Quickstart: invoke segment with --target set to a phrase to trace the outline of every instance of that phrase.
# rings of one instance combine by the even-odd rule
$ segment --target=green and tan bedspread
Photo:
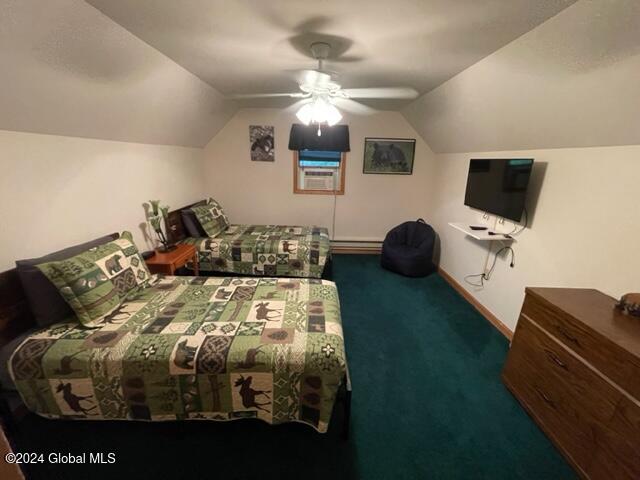
[[[327,260],[330,255],[330,242],[328,229],[321,227],[268,225],[230,225],[225,231],[214,237],[204,238],[187,238],[184,242],[196,245],[199,252],[200,270],[207,271],[270,276],[280,276],[320,278]]]
[[[20,393],[29,409],[43,416],[55,418],[159,420],[190,419],[232,420],[238,418],[258,418],[273,424],[296,421],[308,423],[322,433],[327,429],[337,391],[346,371],[346,365],[338,295],[334,283],[317,279],[189,277],[155,277],[151,286],[131,293],[121,307],[99,322],[100,328],[82,328],[75,320],[51,326],[28,337],[10,358],[10,371]]]

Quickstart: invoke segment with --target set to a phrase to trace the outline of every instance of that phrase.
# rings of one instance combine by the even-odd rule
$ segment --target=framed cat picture
[[[367,137],[365,139],[363,169],[363,173],[368,174],[384,174],[411,175],[413,170],[416,139],[388,138],[373,138]]]

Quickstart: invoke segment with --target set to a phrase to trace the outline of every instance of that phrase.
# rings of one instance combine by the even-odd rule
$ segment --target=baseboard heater
[[[376,254],[380,253],[382,246],[382,240],[356,239],[355,240],[349,239],[337,239],[331,241],[332,252],[336,254],[358,253],[367,254]]]

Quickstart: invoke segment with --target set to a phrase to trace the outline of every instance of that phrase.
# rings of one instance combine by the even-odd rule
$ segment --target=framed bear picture
[[[363,174],[386,174],[411,175],[413,170],[416,139],[388,138],[365,138],[363,169]]]

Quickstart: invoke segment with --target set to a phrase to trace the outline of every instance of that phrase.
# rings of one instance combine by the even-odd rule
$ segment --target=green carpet
[[[347,353],[353,385],[352,434],[348,443],[339,438],[341,411],[337,410],[329,433],[322,435],[299,423],[274,427],[252,420],[223,423],[205,422],[168,422],[164,423],[48,421],[31,414],[20,423],[13,437],[18,452],[115,452],[115,465],[30,465],[25,468],[29,478],[156,478],[185,478],[258,479],[265,478],[334,479],[572,479],[575,474],[500,382],[500,372],[508,347],[507,341],[436,274],[423,279],[408,279],[380,269],[378,256],[340,256],[334,258],[334,277],[340,292]]]
[[[419,279],[406,278],[380,269],[378,256],[336,256],[333,279],[338,283],[345,329],[346,346],[353,386],[352,418],[358,470],[362,478],[505,479],[574,479],[576,475],[499,380],[508,347],[508,341],[437,274]]]

